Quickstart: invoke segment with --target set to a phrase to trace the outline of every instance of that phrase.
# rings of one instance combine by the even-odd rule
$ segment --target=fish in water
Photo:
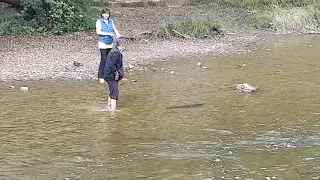
[[[205,104],[188,104],[184,105],[174,106],[167,107],[167,109],[181,109],[194,108],[203,106]]]
[[[258,88],[254,87],[247,83],[242,83],[244,84],[237,84],[235,88],[235,90],[238,90],[240,92],[249,92],[247,93],[251,92],[255,92]]]
[[[82,63],[75,61],[74,60],[73,65],[77,67],[83,66],[83,63]]]

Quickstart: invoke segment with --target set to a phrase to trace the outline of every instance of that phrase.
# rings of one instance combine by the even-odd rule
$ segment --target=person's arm
[[[113,22],[113,29],[118,39],[120,36],[120,34],[115,25],[113,21],[112,24]]]
[[[118,80],[119,76],[119,72],[118,74],[116,64],[117,62],[120,58],[120,53],[118,52],[114,52],[110,57],[110,61],[109,68],[111,72],[115,75],[115,80]]]
[[[102,32],[102,29],[101,24],[99,20],[97,20],[96,25],[96,34],[104,36],[112,36],[115,34],[111,33]]]

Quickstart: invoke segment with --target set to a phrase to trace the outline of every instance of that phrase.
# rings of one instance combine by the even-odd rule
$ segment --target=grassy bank
[[[214,19],[208,18],[188,18],[188,19],[180,21],[171,21],[167,22],[153,31],[153,36],[159,38],[165,38],[167,39],[172,37],[193,38],[202,38],[211,36],[215,34],[216,33],[221,33],[221,23],[218,21]]]
[[[302,32],[316,29],[320,27],[320,0],[219,0],[218,5],[222,6],[226,6],[244,10],[248,12],[250,21],[253,26],[259,29],[266,29],[285,32],[291,32],[293,31]],[[195,5],[204,5],[217,4],[217,1],[213,0],[190,0],[190,4]]]
[[[247,22],[258,29],[264,29],[276,31],[289,32],[295,31],[302,32],[316,29],[320,27],[320,4],[319,0],[218,0],[189,0],[189,5],[197,6],[204,5],[208,7],[212,7],[212,10],[218,9],[231,8],[238,11],[242,11]],[[61,4],[49,5],[57,12],[61,9],[65,8],[65,12],[71,11],[60,17],[53,18],[55,24],[45,24],[53,19],[43,19],[43,15],[41,11],[32,18],[26,17],[22,13],[11,8],[6,7],[0,3],[0,35],[37,34],[43,34],[52,33],[56,34],[67,33],[73,31],[89,30],[94,28],[96,18],[100,15],[100,9],[97,5],[101,6],[102,2],[99,0],[92,1],[88,0],[74,0],[76,1],[89,3],[86,5],[80,6],[80,10],[74,11],[68,7],[61,6]],[[163,38],[179,37],[188,38],[201,38],[211,36],[221,32],[225,24],[226,23],[209,16],[207,17],[187,17],[183,20],[176,20],[172,19],[162,24],[152,32],[152,37]],[[128,4],[124,6],[131,6],[138,9],[142,6],[156,6],[156,4],[148,3],[150,1],[142,1],[141,3]],[[59,13],[53,13],[50,17],[59,16]],[[57,2],[65,2],[61,0],[54,0]],[[60,19],[64,19],[63,23]],[[159,9],[164,8],[159,6]]]

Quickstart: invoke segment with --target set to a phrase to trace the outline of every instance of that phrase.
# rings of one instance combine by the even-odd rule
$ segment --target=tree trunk
[[[15,7],[20,7],[21,5],[21,1],[19,0],[0,0],[0,2],[2,2],[10,4]]]

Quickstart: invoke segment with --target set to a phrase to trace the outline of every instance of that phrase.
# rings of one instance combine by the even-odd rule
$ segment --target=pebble
[[[198,62],[197,65],[200,66],[201,66],[201,62]]]
[[[15,89],[15,86],[10,86],[10,89]]]
[[[79,76],[77,76],[76,79],[78,81],[80,81],[82,78]]]
[[[20,87],[20,90],[23,91],[28,91],[28,87]]]
[[[170,71],[170,74],[175,74],[175,72],[174,71]]]
[[[99,83],[102,84],[106,83],[105,82],[104,79],[99,79]],[[81,78],[80,79],[81,81]],[[77,80],[78,80],[78,79],[77,78]]]

